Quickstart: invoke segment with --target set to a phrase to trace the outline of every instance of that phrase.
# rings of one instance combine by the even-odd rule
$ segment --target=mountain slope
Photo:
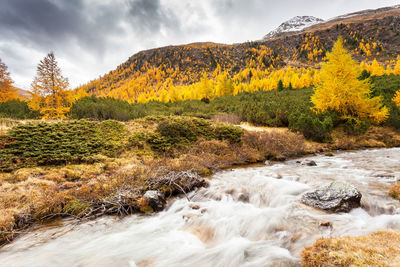
[[[283,23],[277,28],[266,35],[264,36],[263,40],[266,40],[278,37],[284,33],[290,32],[294,32],[299,31],[316,24],[323,22],[325,20],[311,16],[297,16]]]
[[[343,36],[346,46],[358,61],[372,61],[375,57],[378,61],[393,64],[396,58],[400,53],[400,8],[396,6],[377,10],[368,10],[347,15],[314,25],[297,32],[284,32],[280,37],[259,41],[230,45],[210,43],[198,43],[175,46],[170,46],[143,51],[134,55],[116,69],[101,77],[79,88],[96,95],[109,96],[137,101],[140,94],[144,92],[151,92],[156,94],[163,89],[168,91],[171,85],[189,84],[199,81],[203,74],[212,75],[216,70],[220,72],[224,70],[231,75],[239,72],[250,66],[254,68],[267,69],[276,69],[289,65],[297,67],[312,67],[317,68],[338,37]]]

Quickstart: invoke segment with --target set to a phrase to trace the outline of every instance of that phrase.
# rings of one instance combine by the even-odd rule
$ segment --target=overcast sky
[[[351,12],[400,4],[400,0],[264,0],[0,0],[0,57],[8,66],[16,85],[27,90],[35,74],[37,64],[49,51],[54,51],[64,75],[69,78],[71,87],[75,87],[114,69],[138,51],[155,47],[203,41],[210,41],[224,43],[234,43],[261,39],[264,35],[278,26],[284,21],[298,15],[310,15],[325,19]]]

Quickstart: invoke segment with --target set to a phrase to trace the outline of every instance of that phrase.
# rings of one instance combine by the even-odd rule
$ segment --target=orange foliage
[[[0,60],[0,102],[5,102],[10,100],[17,99],[19,98],[17,90],[13,87],[13,82],[8,71],[8,67]]]

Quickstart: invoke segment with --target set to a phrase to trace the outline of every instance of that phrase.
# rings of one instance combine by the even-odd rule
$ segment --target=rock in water
[[[326,186],[311,192],[306,193],[302,196],[301,201],[304,204],[317,208],[328,211],[335,212],[349,212],[351,209],[360,207],[360,203],[362,195],[354,186],[350,184],[345,182],[335,181]]]
[[[145,199],[143,207],[144,206],[150,206],[153,210],[154,211],[161,211],[164,207],[165,203],[165,199],[164,194],[158,191],[153,190],[149,190],[143,195],[143,199]]]
[[[305,165],[310,166],[317,166],[316,162],[312,160],[305,163],[307,164]]]

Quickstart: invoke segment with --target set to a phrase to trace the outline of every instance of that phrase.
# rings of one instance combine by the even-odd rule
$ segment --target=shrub
[[[4,102],[0,102],[0,117],[6,118],[19,119],[36,119],[40,117],[40,113],[38,111],[34,111],[29,108],[26,102],[18,100],[11,100]]]
[[[207,140],[217,139],[218,140],[225,140],[231,143],[239,143],[243,134],[243,130],[237,127],[224,124],[218,124],[214,125],[209,121],[203,119],[190,117],[158,117],[147,117],[146,120],[151,120],[157,123],[157,126],[154,132],[144,132],[142,131],[136,132],[129,137],[129,143],[134,146],[143,147],[147,143],[155,152],[165,152],[172,153],[177,149],[182,149],[190,147],[200,138]]]
[[[42,165],[54,165],[70,163],[93,162],[96,154],[102,154],[112,156],[119,152],[123,147],[123,138],[125,131],[124,125],[114,121],[106,121],[102,123],[83,121],[70,121],[66,122],[48,123],[43,122],[37,123],[30,123],[16,126],[0,139],[0,171],[9,171],[23,167]]]
[[[226,140],[230,142],[231,143],[237,143],[241,142],[241,139],[243,134],[243,130],[237,127],[232,126],[228,125],[220,125],[222,126],[217,126],[215,129],[215,135],[217,139],[222,140]]]
[[[135,131],[130,137],[129,135],[128,141],[131,147],[132,146],[140,148],[143,148],[146,142],[146,141],[150,139],[149,134],[149,133],[142,131]]]
[[[400,87],[400,76],[391,75],[387,76],[371,76],[371,80],[373,84],[373,96],[382,96],[382,101],[385,106],[389,108],[390,114],[388,119],[384,123],[384,125],[394,127],[400,130],[400,109],[392,100],[396,92]]]
[[[73,119],[83,119],[83,118],[95,120],[108,120],[112,119],[114,120],[125,121],[145,116],[146,114],[145,108],[141,105],[137,105],[135,106],[125,101],[111,98],[108,97],[106,98],[92,96],[90,97],[85,97],[75,102],[72,106],[70,112],[69,117]]]
[[[348,117],[350,118],[345,119],[343,123],[343,128],[346,133],[350,135],[357,135],[366,133],[369,128],[371,125],[371,123],[367,120],[364,119],[364,120],[358,118],[352,117]]]
[[[327,116],[320,118],[314,114],[308,113],[304,113],[300,114],[299,113],[291,115],[289,128],[294,131],[297,131],[303,134],[305,138],[313,140],[319,142],[330,141],[330,134],[333,129],[333,121],[331,117]]]

